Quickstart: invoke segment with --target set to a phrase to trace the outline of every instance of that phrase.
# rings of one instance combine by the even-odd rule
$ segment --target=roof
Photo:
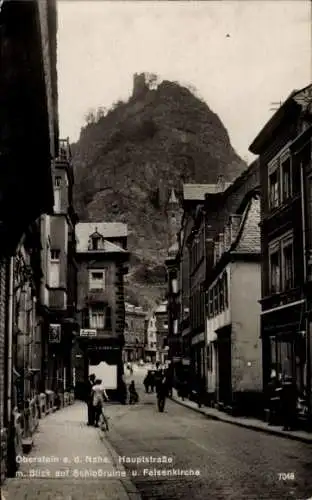
[[[297,105],[301,106],[301,109],[304,110],[311,106],[312,100],[312,84],[311,84],[299,90],[292,91],[285,101],[281,106],[268,121],[263,127],[249,147],[249,151],[255,154],[260,154],[267,141],[270,140],[272,135],[274,131],[286,118],[291,109],[294,109]]]
[[[186,201],[205,201],[205,194],[217,194],[225,191],[232,183],[226,182],[222,184],[221,183],[211,184],[183,184],[183,199]]]
[[[238,232],[237,238],[233,245],[232,250],[235,252],[243,253],[260,254],[261,250],[260,227],[259,228],[260,220],[260,195],[254,192],[252,195],[242,216],[242,220],[241,225]]]
[[[109,252],[126,252],[122,248],[115,244],[106,240],[107,238],[112,239],[116,239],[120,238],[127,237],[128,232],[127,225],[122,223],[107,223],[85,222],[81,222],[76,225],[77,252],[83,252],[88,251],[89,238],[96,233],[104,238],[104,248],[100,251]]]

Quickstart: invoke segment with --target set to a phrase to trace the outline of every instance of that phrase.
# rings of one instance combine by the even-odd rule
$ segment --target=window
[[[54,187],[56,188],[60,188],[61,186],[61,180],[62,180],[61,176],[56,176],[54,180]]]
[[[286,290],[292,289],[294,285],[294,269],[293,248],[293,242],[289,243],[283,247],[283,289]]]
[[[92,290],[104,290],[105,288],[105,277],[106,273],[105,270],[92,270],[90,271],[89,272],[89,289]]]
[[[276,251],[270,255],[270,289],[271,293],[278,293],[280,290],[280,262],[279,251]]]
[[[221,312],[224,311],[224,277],[221,278],[219,288],[220,292],[220,308]]]
[[[61,186],[61,182],[62,178],[60,176],[56,176],[54,179],[54,212],[58,213],[61,209],[61,192],[60,188]]]
[[[225,308],[228,308],[229,304],[228,284],[228,277],[226,272],[224,275],[224,302]]]
[[[99,239],[97,237],[93,237],[95,238],[92,238],[91,242],[92,246],[92,250],[98,250],[99,248]]]
[[[208,311],[209,317],[212,317],[213,315],[213,290],[211,289],[209,290],[209,294]]]
[[[59,261],[60,259],[60,250],[56,249],[51,249],[50,253],[51,257],[51,261]]]
[[[52,249],[50,251],[50,255],[49,276],[49,281],[50,287],[55,288],[59,287],[60,285],[60,250]]]
[[[218,291],[216,286],[214,286],[214,313],[217,314],[218,314]]]
[[[279,203],[279,187],[278,170],[277,170],[271,174],[269,178],[269,188],[270,204],[270,208],[272,209],[278,207]]]
[[[105,324],[105,312],[103,308],[94,308],[90,309],[90,328],[93,329],[103,329]]]
[[[291,196],[292,187],[291,184],[291,160],[292,159],[288,158],[282,163],[281,169],[282,181],[282,197],[283,201],[287,201]]]
[[[54,205],[53,209],[55,213],[59,213],[61,209],[61,193],[60,189],[56,188],[54,190]]]
[[[213,347],[211,343],[210,342],[207,346],[207,370],[210,372],[214,371],[213,370]]]

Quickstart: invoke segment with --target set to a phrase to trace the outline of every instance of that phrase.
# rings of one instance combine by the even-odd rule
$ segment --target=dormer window
[[[97,227],[95,231],[90,237],[89,240],[89,250],[94,251],[95,251],[99,250],[103,248],[103,239],[102,235],[97,232]]]
[[[99,246],[100,238],[96,237],[94,237],[91,239],[92,249],[93,250],[98,250],[99,248]]]

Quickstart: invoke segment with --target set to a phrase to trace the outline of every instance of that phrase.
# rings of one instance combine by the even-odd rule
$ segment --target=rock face
[[[223,175],[225,181],[231,181],[244,170],[247,166],[232,148],[227,131],[216,114],[188,89],[174,82],[164,81],[158,85],[146,84],[146,75],[135,75],[133,95],[126,103],[119,102],[105,115],[94,118],[82,129],[79,141],[72,146],[75,175],[75,201],[80,220],[127,222],[129,230],[129,249],[132,253],[132,265],[127,280],[127,301],[145,306],[154,306],[156,298],[161,298],[165,289],[165,277],[164,260],[167,254],[169,242],[169,230],[166,209],[171,188],[174,187],[179,195],[183,182],[214,183],[219,175]]]

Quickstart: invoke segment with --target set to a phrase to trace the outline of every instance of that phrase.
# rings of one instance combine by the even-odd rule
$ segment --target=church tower
[[[177,242],[177,234],[180,229],[181,221],[181,209],[177,198],[174,189],[171,189],[170,197],[169,198],[167,208],[168,227],[169,231],[169,248]]]

